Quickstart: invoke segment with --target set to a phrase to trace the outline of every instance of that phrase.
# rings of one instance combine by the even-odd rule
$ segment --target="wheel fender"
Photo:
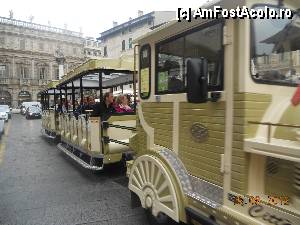
[[[145,154],[137,158],[133,164],[129,178],[129,183],[128,188],[133,192],[139,197],[142,207],[146,209],[151,209],[153,215],[156,216],[160,213],[164,213],[175,221],[179,223],[179,214],[178,201],[175,188],[173,184],[171,179],[170,174],[164,164],[159,158],[149,154]]]
[[[179,158],[169,149],[161,149],[159,151],[142,155],[135,160],[131,168],[128,188],[139,197],[142,207],[147,209],[151,208],[153,216],[157,216],[160,211],[165,214],[177,222],[181,221],[185,221],[185,214],[180,211],[184,211],[185,200],[184,193],[190,191],[192,187],[186,170]]]

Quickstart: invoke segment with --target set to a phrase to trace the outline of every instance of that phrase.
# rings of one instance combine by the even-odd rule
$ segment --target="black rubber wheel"
[[[153,216],[150,209],[146,209],[148,210],[145,210],[146,215],[150,225],[176,225],[174,224],[178,225],[178,223],[177,223],[170,218],[166,215],[163,213],[159,213],[157,217]]]

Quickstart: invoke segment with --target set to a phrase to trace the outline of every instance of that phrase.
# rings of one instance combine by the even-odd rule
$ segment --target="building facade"
[[[99,57],[101,54],[97,41],[92,41],[90,37],[88,43],[81,33],[53,27],[8,18],[0,17],[0,104],[7,104],[16,107],[24,101],[39,101],[39,93],[50,80],[58,79],[59,72],[57,62],[55,56],[58,51],[65,58],[64,69],[64,73],[84,62],[89,58]],[[94,43],[90,46],[87,44]]]
[[[101,42],[96,40],[93,40],[95,39],[91,37],[87,37],[85,38],[84,47],[84,53],[87,59],[88,58],[92,58],[94,59],[101,58],[102,56],[101,46]]]
[[[113,27],[110,29],[101,33],[101,36],[97,39],[100,43],[102,53],[100,57],[116,58],[125,55],[132,55],[133,57],[134,52],[133,48],[134,48],[132,41],[137,38],[154,29],[166,23],[171,20],[175,19],[176,15],[175,11],[155,11],[148,13],[144,15],[142,11],[138,11],[138,17],[133,19],[131,18],[126,22],[119,25],[115,22],[113,22]],[[112,91],[114,95],[125,94],[133,94],[133,89],[132,84],[127,84],[114,87]]]
[[[138,17],[133,19],[131,18],[126,22],[119,25],[115,22],[113,22],[113,27],[110,29],[101,33],[101,36],[97,40],[101,42],[102,50],[102,57],[116,58],[122,55],[133,55],[133,46],[132,41],[137,38],[154,29],[162,25],[171,20],[175,19],[176,15],[175,11],[155,11],[148,13],[144,15],[142,11],[138,11]]]

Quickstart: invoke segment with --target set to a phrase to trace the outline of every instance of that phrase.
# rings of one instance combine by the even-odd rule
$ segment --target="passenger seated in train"
[[[110,92],[106,92],[103,97],[103,101],[99,103],[94,104],[93,107],[93,112],[90,114],[93,116],[100,116],[102,120],[107,120],[109,116],[115,112],[115,108],[113,106],[113,100],[114,98],[112,93]]]
[[[87,109],[88,101],[87,103],[87,98],[85,97],[83,97],[81,101],[81,103],[76,110],[77,112],[78,110],[79,114],[84,114],[86,109]]]
[[[74,108],[75,108],[74,112],[73,113],[77,120],[78,118],[79,114],[80,116],[80,112],[79,109],[80,111],[80,106],[78,102],[78,100],[75,100]]]
[[[62,105],[60,100],[57,100],[56,108],[56,112],[60,112],[58,113],[62,112]]]
[[[128,105],[128,100],[127,96],[123,95],[121,95],[117,97],[117,101],[115,107],[116,112],[118,113],[133,112],[132,108]]]
[[[95,105],[95,101],[94,97],[90,96],[88,98],[88,109],[92,110],[93,108],[94,103]]]
[[[68,103],[66,99],[63,99],[62,104],[58,104],[58,106],[57,111],[61,113],[67,113],[67,105]]]
[[[86,98],[86,102],[84,106],[84,111],[89,110],[93,110],[93,106],[92,108],[93,102],[92,104],[93,101],[91,96],[89,96]],[[86,113],[85,111],[84,113]]]
[[[180,77],[180,66],[178,62],[177,61],[167,60],[166,60],[163,67],[161,68],[160,69],[161,72],[167,72],[168,86],[167,86],[168,91],[175,92],[181,91],[185,88],[183,80]]]

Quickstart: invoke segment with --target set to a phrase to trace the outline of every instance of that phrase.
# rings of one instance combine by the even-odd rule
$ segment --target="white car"
[[[41,103],[39,102],[23,102],[21,105],[20,109],[20,113],[23,115],[27,114],[26,113],[26,109],[27,111],[28,107],[35,106],[41,108]]]
[[[8,120],[8,112],[7,114],[6,109],[2,108],[0,108],[0,120],[4,120],[6,123]]]
[[[4,108],[8,115],[8,119],[11,119],[11,110],[9,106],[7,105],[0,105],[0,109],[3,108]]]

